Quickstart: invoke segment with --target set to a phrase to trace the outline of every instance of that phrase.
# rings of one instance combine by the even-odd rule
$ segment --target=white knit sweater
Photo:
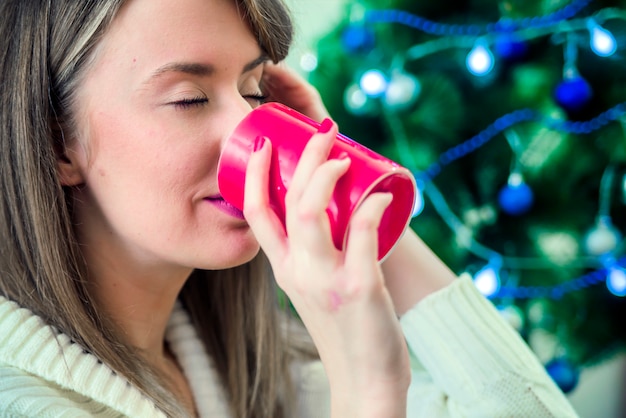
[[[550,417],[561,418],[576,417],[576,413],[516,332],[502,319],[492,305],[478,293],[469,279],[459,279],[449,287],[427,297],[400,320],[413,358],[413,380],[410,388],[407,417],[508,417],[533,418]],[[67,336],[57,334],[38,317],[0,296],[0,418],[113,417],[165,417],[152,402],[96,358],[71,342]],[[190,384],[200,417],[228,417],[224,394],[211,360],[206,354],[185,311],[178,305],[170,320],[166,337]],[[326,418],[330,416],[328,384],[320,361],[295,366],[299,398],[299,418]]]

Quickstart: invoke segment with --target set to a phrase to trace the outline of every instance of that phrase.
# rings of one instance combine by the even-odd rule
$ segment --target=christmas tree
[[[478,0],[415,1],[411,0],[361,0],[348,3],[344,21],[320,40],[309,79],[317,87],[344,134],[402,164],[416,174],[419,196],[411,225],[431,248],[460,275],[471,275],[475,283],[528,342],[565,393],[575,388],[580,370],[610,358],[625,347],[626,329],[620,321],[626,316],[626,262],[623,234],[626,228],[626,0],[504,0],[497,2]]]

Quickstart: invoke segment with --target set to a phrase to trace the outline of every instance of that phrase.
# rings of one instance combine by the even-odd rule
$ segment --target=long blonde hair
[[[0,293],[41,317],[125,377],[153,400],[167,415],[180,417],[186,415],[164,381],[123,338],[114,324],[97,310],[97,304],[86,287],[87,268],[78,245],[72,221],[71,189],[61,187],[57,174],[56,159],[63,153],[65,137],[76,135],[73,117],[74,93],[79,86],[100,39],[125,0],[43,0],[39,1],[5,0],[0,3],[0,81],[0,236]],[[279,327],[275,289],[263,254],[248,264],[224,271],[195,271],[183,289],[180,297],[191,316],[209,353],[214,359],[228,393],[233,415],[239,417],[292,417],[288,400],[290,384],[287,368],[289,348]],[[259,44],[276,63],[287,55],[292,36],[292,24],[282,0],[236,0],[241,14],[257,37]]]

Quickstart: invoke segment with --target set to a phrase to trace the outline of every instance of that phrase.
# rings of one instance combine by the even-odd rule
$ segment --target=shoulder
[[[164,416],[157,408],[153,401],[93,355],[74,342],[66,335],[59,332],[28,310],[0,296],[0,418],[17,417],[41,418],[52,417],[119,417],[123,416],[146,417],[160,417]]]
[[[109,409],[91,399],[82,396],[73,391],[61,388],[55,384],[16,368],[0,364],[0,418],[7,418],[38,417],[42,418],[63,416],[69,418],[91,416],[105,418],[115,418],[123,416],[117,412]]]

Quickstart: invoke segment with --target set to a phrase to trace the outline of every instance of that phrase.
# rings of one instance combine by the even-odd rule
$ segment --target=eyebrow
[[[215,72],[215,66],[208,64],[180,62],[172,62],[160,67],[146,80],[145,85],[167,73],[174,72],[178,72],[198,76],[209,76]],[[243,67],[242,74],[252,70],[269,60],[269,57],[265,54],[263,54],[248,63]]]

